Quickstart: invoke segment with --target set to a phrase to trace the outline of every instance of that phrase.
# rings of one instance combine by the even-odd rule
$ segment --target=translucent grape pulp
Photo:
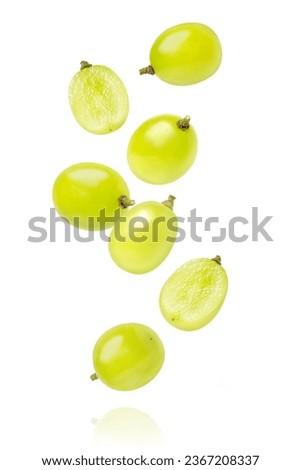
[[[101,65],[91,65],[83,60],[81,69],[73,78],[69,86],[69,101],[72,112],[75,118],[82,128],[90,132],[96,134],[107,134],[120,128],[124,123],[128,115],[129,109],[129,101],[126,89],[122,81],[116,73],[108,67]]]
[[[201,328],[210,322],[218,313],[225,299],[228,287],[228,280],[226,272],[220,264],[220,256],[213,259],[201,258],[194,259],[189,261],[183,265],[170,276],[162,288],[160,295],[160,308],[164,317],[169,323],[177,328],[184,330],[195,330]]]

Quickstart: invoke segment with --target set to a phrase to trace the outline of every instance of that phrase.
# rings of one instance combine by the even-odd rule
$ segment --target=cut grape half
[[[92,65],[85,61],[81,61],[81,70],[72,78],[69,88],[69,101],[72,112],[75,118],[82,128],[90,132],[96,134],[107,134],[120,128],[124,123],[128,115],[129,109],[129,103],[127,91],[122,81],[116,73],[108,67],[101,65]]]
[[[160,309],[165,319],[173,326],[180,329],[190,331],[201,328],[210,322],[217,314],[222,306],[225,299],[228,287],[228,278],[225,270],[221,265],[221,258],[217,255],[214,259],[202,258],[192,259],[183,265],[171,275],[162,288],[160,295]]]

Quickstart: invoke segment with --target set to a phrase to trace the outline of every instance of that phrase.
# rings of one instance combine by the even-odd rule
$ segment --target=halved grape
[[[81,70],[72,78],[69,88],[69,100],[72,112],[78,123],[86,130],[95,134],[106,134],[116,130],[123,125],[128,115],[129,109],[129,103],[127,91],[122,81],[116,73],[108,67],[101,65],[92,65],[85,61],[81,61]]]
[[[170,195],[168,200],[161,203],[153,201],[144,202],[136,205],[128,211],[120,221],[115,224],[110,236],[109,247],[110,254],[113,260],[119,267],[128,272],[135,274],[141,274],[149,272],[156,268],[166,259],[172,248],[176,237],[178,224],[177,219],[172,209],[174,197]]]
[[[214,74],[220,66],[222,58],[222,49],[219,39],[214,31],[209,27],[203,24],[197,23],[184,23],[172,27],[163,32],[155,41],[152,46],[150,52],[150,63],[151,65],[140,70],[140,74],[156,74],[161,80],[174,85],[188,85],[200,82],[208,78]]]
[[[130,168],[137,177],[146,182],[154,184],[162,184],[169,183],[176,180],[186,173],[192,165],[196,157],[198,145],[197,136],[194,129],[190,124],[190,117],[186,116],[183,120],[180,116],[165,114],[156,116],[146,121],[136,129],[129,142],[127,154]]]
[[[56,179],[53,188],[53,200],[55,208],[60,215],[68,220],[70,224],[88,230],[102,230],[113,226],[114,221],[108,221],[107,218],[118,216],[115,212],[120,208],[121,215],[127,207],[135,202],[129,199],[129,190],[127,185],[121,176],[116,171],[111,168],[101,164],[88,162],[73,165],[62,171]]]
[[[201,328],[210,322],[220,310],[226,296],[228,285],[228,280],[226,272],[222,266],[220,257],[218,255],[213,259],[201,258],[191,260],[183,265],[169,277],[162,289],[160,295],[160,308],[164,317],[169,323],[177,328],[184,330],[195,330]]]
[[[95,345],[93,352],[93,361],[95,372],[91,377],[92,380],[99,379],[108,386],[116,390],[125,391],[133,390],[142,387],[153,379],[158,373],[163,365],[165,354],[163,345],[158,335],[149,327],[141,324],[133,323],[126,323],[114,327],[105,332],[98,340]]]

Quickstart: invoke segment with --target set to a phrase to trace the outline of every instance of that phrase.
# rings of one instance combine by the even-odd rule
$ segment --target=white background
[[[258,469],[270,470],[300,468],[300,263],[300,214],[299,179],[300,141],[300,50],[301,38],[297,1],[188,0],[136,1],[10,1],[1,5],[1,188],[1,389],[1,468],[41,469],[41,457],[117,456],[170,456],[183,461],[186,454],[260,454]],[[35,216],[49,217],[53,181],[63,168],[80,161],[103,162],[120,172],[127,182],[136,201],[165,199],[171,193],[177,196],[175,212],[185,218],[194,207],[200,217],[218,216],[225,225],[232,216],[251,217],[251,207],[259,207],[259,217],[274,216],[266,228],[275,241],[254,241],[212,243],[211,234],[205,233],[202,244],[190,239],[176,245],[167,260],[153,272],[139,277],[121,271],[111,261],[105,243],[97,239],[92,243],[64,243],[62,227],[57,226],[57,242],[29,243],[28,220]],[[195,165],[181,180],[166,186],[150,186],[133,177],[126,163],[126,145],[134,129],[145,119],[164,112],[190,116],[199,137],[199,153]],[[159,375],[149,385],[132,392],[118,392],[90,379],[93,346],[98,337],[113,325],[130,321],[145,323],[157,331],[165,345],[167,359]],[[189,333],[174,329],[161,317],[157,297],[166,278],[180,265],[193,257],[212,257],[219,253],[229,277],[229,292],[223,308],[213,322],[201,330]],[[149,76],[140,77],[137,69],[148,64],[148,53],[154,39],[169,26],[188,21],[203,22],[218,33],[224,50],[221,69],[207,81],[190,87],[175,87]],[[108,136],[95,136],[81,129],[71,114],[67,97],[68,85],[81,60],[107,65],[117,72],[125,83],[130,97],[130,115],[122,128]],[[238,234],[250,233],[250,227],[240,227]]]

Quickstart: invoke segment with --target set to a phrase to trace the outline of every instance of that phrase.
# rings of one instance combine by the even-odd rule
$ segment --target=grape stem
[[[214,261],[220,265],[221,265],[221,257],[218,255],[213,258],[211,259]]]
[[[184,131],[188,129],[189,129],[190,125],[190,116],[186,116],[186,117],[177,121],[177,124],[178,128]]]
[[[175,196],[169,195],[168,199],[162,202],[162,204],[171,209],[172,211],[174,206],[174,201],[176,198]]]
[[[121,195],[118,199],[119,206],[125,209],[129,207],[135,205],[135,201],[128,198],[129,197],[125,195]]]
[[[150,65],[149,66],[142,68],[139,70],[140,75],[147,74],[154,75],[155,73],[155,72],[154,68]]]
[[[93,381],[98,380],[98,377],[96,373],[93,373],[90,377],[91,380]]]
[[[91,64],[86,61],[81,61],[80,64],[80,70],[84,69],[85,68],[91,67],[93,65]]]

